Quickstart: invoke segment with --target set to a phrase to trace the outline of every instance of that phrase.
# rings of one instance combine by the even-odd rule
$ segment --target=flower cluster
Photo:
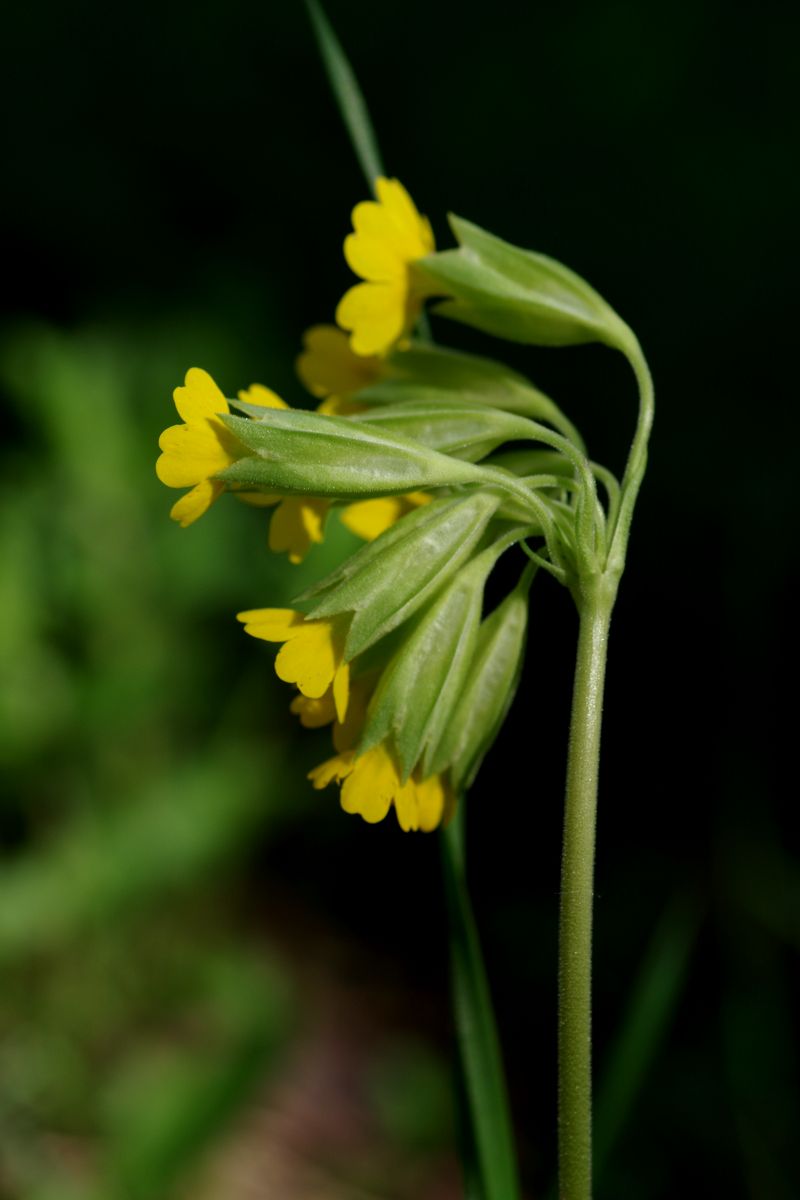
[[[374,199],[356,205],[344,257],[360,281],[347,291],[336,309],[337,326],[318,325],[307,331],[297,363],[298,378],[317,402],[316,411],[293,407],[259,383],[228,400],[207,372],[193,367],[173,395],[181,422],[162,433],[156,473],[168,487],[189,488],[170,513],[184,527],[198,519],[224,491],[253,506],[270,508],[269,547],[299,564],[320,541],[333,514],[365,544],[296,600],[296,608],[255,608],[237,616],[250,636],[280,646],[274,663],[277,676],[296,690],[290,707],[307,729],[331,726],[334,754],[310,773],[314,788],[340,784],[342,809],[378,823],[393,807],[401,829],[428,831],[446,821],[500,729],[516,685],[524,648],[530,583],[541,567],[576,592],[605,563],[616,514],[617,482],[587,461],[579,434],[552,400],[504,364],[448,350],[413,335],[426,301],[440,314],[512,340],[556,344],[592,340],[619,342],[621,322],[595,292],[560,264],[508,245],[462,220],[450,219],[460,247],[437,253],[430,225],[397,179],[377,179]],[[484,586],[500,555],[518,544],[525,550],[516,587],[491,612],[484,613]],[[598,497],[598,477],[607,491],[606,505]]]

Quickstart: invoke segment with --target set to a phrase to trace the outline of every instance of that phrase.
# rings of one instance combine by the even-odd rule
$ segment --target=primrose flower
[[[241,612],[236,618],[244,624],[246,633],[261,640],[284,643],[276,658],[275,669],[280,680],[296,684],[303,697],[320,702],[329,689],[337,718],[341,723],[346,719],[349,697],[349,666],[344,660],[344,647],[347,630],[347,618],[339,616],[331,619],[309,620],[301,613],[291,609],[266,608]]]
[[[353,749],[340,753],[313,769],[308,775],[315,789],[322,789],[335,781],[342,783],[340,801],[344,812],[358,814],[370,824],[384,820],[393,804],[400,827],[405,831],[417,830],[432,831],[450,816],[454,802],[452,792],[444,776],[438,774],[422,781],[416,772],[404,783],[394,756],[383,742],[359,755]]]
[[[229,414],[228,402],[210,375],[202,369],[192,368],[186,373],[184,386],[175,388],[173,395],[176,408],[185,424],[168,427],[160,436],[159,445],[162,452],[156,463],[156,472],[160,480],[169,487],[192,489],[174,504],[169,515],[184,528],[202,516],[225,489],[225,484],[213,477],[247,453],[235,437],[219,419],[220,414]]]
[[[358,356],[352,351],[348,335],[334,325],[316,325],[307,330],[303,340],[303,349],[296,361],[297,374],[303,384],[311,394],[321,400],[317,411],[329,415],[340,415],[362,411],[362,406],[354,398],[357,392],[378,380],[383,372],[381,359],[374,356]]]
[[[347,290],[337,307],[336,320],[340,327],[350,332],[350,348],[358,356],[384,356],[411,329],[420,313],[425,296],[431,288],[414,275],[413,263],[435,251],[434,237],[428,219],[420,215],[407,191],[398,180],[379,177],[376,182],[377,201],[360,202],[354,209],[352,216],[354,232],[345,239],[344,252],[348,265],[364,281]]]

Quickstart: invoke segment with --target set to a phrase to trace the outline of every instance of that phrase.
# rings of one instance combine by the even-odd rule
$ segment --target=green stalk
[[[306,0],[306,5],[323,62],[353,148],[370,190],[374,191],[376,178],[385,174],[375,133],[363,95],[351,66],[325,14],[317,0]]]
[[[450,943],[454,1018],[474,1145],[474,1161],[480,1185],[480,1200],[519,1200],[520,1192],[510,1114],[501,1055],[489,988],[465,878],[463,811],[463,797],[457,813],[442,834],[443,865]]]
[[[601,576],[593,589],[587,589],[579,603],[580,623],[569,744],[564,825],[559,938],[558,1119],[559,1200],[590,1200],[592,1189],[591,1122],[591,966],[596,810],[603,693],[609,628],[617,583]]]

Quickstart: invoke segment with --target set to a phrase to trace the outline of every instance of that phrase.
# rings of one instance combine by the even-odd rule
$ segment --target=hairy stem
[[[590,1200],[592,1186],[591,1131],[591,967],[596,811],[603,692],[609,627],[616,586],[602,578],[589,596],[585,595],[579,604],[580,622],[568,757],[560,902],[558,1062],[559,1200]]]

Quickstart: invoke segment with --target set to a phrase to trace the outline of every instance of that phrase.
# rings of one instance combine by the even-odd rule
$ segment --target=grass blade
[[[595,1171],[598,1178],[634,1104],[637,1095],[658,1050],[678,1001],[699,927],[699,914],[696,901],[685,895],[677,895],[668,906],[654,934],[630,997],[628,1006],[609,1056],[609,1060],[598,1091],[595,1109],[594,1149]]]
[[[370,189],[374,191],[376,177],[385,174],[375,134],[364,98],[349,62],[326,16],[317,0],[306,0],[309,15],[330,83],[355,152]]]
[[[478,937],[464,878],[462,806],[442,836],[445,887],[449,920],[454,1016],[481,1188],[481,1200],[518,1200],[520,1193],[509,1108],[500,1049],[489,990]],[[465,1162],[466,1181],[471,1195],[477,1190],[469,1169],[471,1164],[468,1158]]]

